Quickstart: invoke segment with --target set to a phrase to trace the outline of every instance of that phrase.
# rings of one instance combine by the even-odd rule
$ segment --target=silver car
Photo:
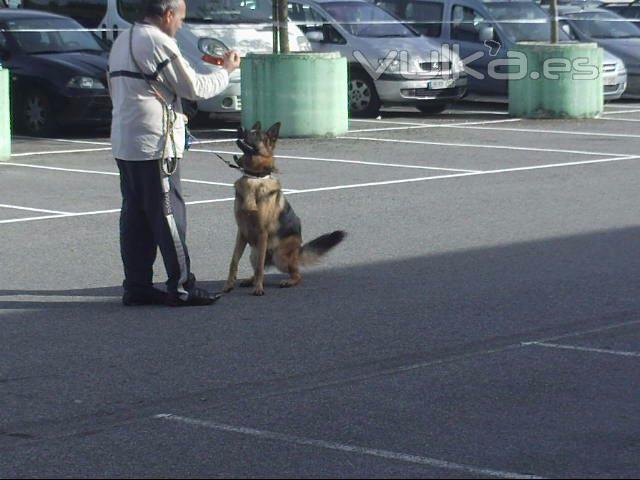
[[[640,28],[632,22],[614,12],[600,8],[573,6],[560,6],[561,21],[563,30],[573,38],[577,40],[595,42],[607,51],[620,58],[626,66],[628,78],[628,84],[624,97],[640,98]]]
[[[349,101],[351,114],[357,116],[375,116],[382,105],[412,105],[425,113],[436,113],[445,109],[447,105],[461,98],[466,92],[467,80],[462,61],[455,53],[424,37],[384,10],[364,0],[289,0],[289,16],[301,29],[311,43],[313,50],[322,52],[337,51],[349,61]]]

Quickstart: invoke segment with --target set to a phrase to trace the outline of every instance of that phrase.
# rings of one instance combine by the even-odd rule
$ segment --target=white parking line
[[[73,173],[92,174],[96,175],[119,176],[118,172],[101,171],[81,169],[76,169],[56,167],[9,162],[0,162],[0,166],[13,166],[46,170]],[[229,187],[233,186],[233,183],[228,183],[198,180],[186,179],[182,178],[181,182],[210,185]]]
[[[597,327],[592,329],[549,337],[542,339],[538,339],[533,342],[544,342],[546,343],[569,338],[574,338],[582,336],[605,332],[606,331],[632,326],[640,325],[640,319],[631,321],[608,325],[601,327]]]
[[[76,214],[68,214],[70,215],[62,214],[56,215],[50,215],[34,217],[19,218],[13,219],[4,220],[0,220],[0,224],[9,224],[27,222],[45,220],[77,216]]]
[[[541,342],[526,342],[522,345],[529,346],[537,346],[541,347],[576,351],[592,353],[601,353],[620,356],[633,357],[640,357],[640,352],[619,351],[615,350],[603,349],[560,344]]]
[[[11,154],[11,157],[19,157],[34,156],[49,155],[62,154],[81,153],[96,152],[105,151],[111,151],[111,146],[106,148],[85,149],[69,150],[64,150],[42,151],[35,152],[15,153]]]
[[[536,170],[554,168],[584,165],[632,160],[640,158],[640,156],[623,156],[625,157],[608,158],[588,161],[541,165],[526,167],[522,167],[475,172],[444,175],[406,179],[345,185],[296,190],[295,194],[349,189],[381,186],[408,183],[412,183],[455,178],[484,175],[488,175]]]
[[[236,142],[237,138],[229,138],[227,139],[221,139],[203,140],[199,140],[193,141],[192,145],[201,145],[208,144],[221,143]]]
[[[102,145],[109,146],[112,144],[109,142],[91,141],[87,140],[83,140],[63,139],[47,139],[58,142],[71,143],[81,144],[96,145]]]
[[[624,161],[639,159],[640,156],[618,156],[618,157],[584,161],[540,165],[484,171],[477,171],[444,175],[375,182],[325,187],[306,189],[301,189],[289,191],[289,195],[329,191],[373,187],[397,184],[421,182],[474,176],[521,172],[546,169],[578,166],[594,164]],[[39,217],[5,220],[1,220],[0,224],[24,222],[32,220],[39,220],[55,218],[64,218],[120,212],[120,209],[114,209],[92,212],[77,213],[66,215],[56,215],[45,217]],[[231,198],[224,198],[202,201],[187,202],[188,205],[224,202],[234,200]]]
[[[222,128],[218,129],[193,129],[192,132],[196,134],[201,133],[209,133],[228,132],[237,132],[238,130],[237,128],[233,129],[234,128]]]
[[[370,456],[413,464],[424,465],[446,470],[456,471],[474,475],[480,475],[500,478],[537,479],[541,477],[466,465],[433,458],[364,447],[308,438],[297,436],[250,428],[233,426],[215,422],[201,420],[169,414],[159,414],[152,417],[159,420],[170,421],[221,431],[240,434],[285,443]]]
[[[640,104],[636,103],[614,103],[612,104],[607,104],[606,103],[605,108],[614,108],[633,109],[637,109],[640,105]]]
[[[351,130],[347,133],[377,132],[382,131],[411,130],[433,128],[442,128],[471,125],[480,125],[502,123],[517,122],[522,120],[519,118],[511,118],[509,119],[473,122],[451,123],[434,124],[416,123],[403,123],[401,127],[391,127],[375,128]],[[390,123],[389,121],[384,123]]]
[[[489,115],[493,115],[500,116],[509,115],[509,111],[501,111],[479,110],[461,110],[455,109],[453,110],[445,111],[440,115],[445,115],[468,114]]]
[[[44,213],[48,213],[60,215],[67,215],[71,213],[67,212],[35,208],[20,206],[5,204],[0,204],[0,208],[13,209],[26,211],[30,211]]]
[[[572,150],[558,149],[551,149],[532,147],[524,147],[497,145],[452,143],[446,142],[438,142],[415,140],[390,139],[369,137],[337,137],[341,139],[347,139],[387,143],[415,144],[422,145],[430,145],[445,146],[463,148],[468,148],[491,149],[504,150],[523,151],[553,153],[574,154],[582,155],[605,156],[611,156],[622,155],[618,153],[614,153]]]
[[[599,118],[599,120],[611,121],[615,121],[626,122],[636,123],[640,122],[640,119],[636,119],[616,118]]]
[[[628,110],[610,111],[606,111],[602,114],[604,115],[621,114],[636,113],[640,112],[640,109],[630,109]]]
[[[572,135],[577,136],[603,137],[622,138],[640,138],[640,135],[632,134],[621,134],[598,132],[582,132],[578,131],[556,130],[540,129],[518,128],[489,127],[479,126],[449,125],[446,127],[460,129],[500,131],[511,132],[536,133],[553,134],[568,136]]]
[[[375,166],[399,168],[442,171],[465,172],[478,172],[478,170],[459,169],[440,167],[400,164],[376,162],[371,162],[351,160],[310,157],[283,155],[277,155],[275,159],[287,159],[313,161],[321,162],[336,163],[355,164],[371,166]],[[238,153],[224,150],[192,149],[191,152],[202,153],[234,154]]]

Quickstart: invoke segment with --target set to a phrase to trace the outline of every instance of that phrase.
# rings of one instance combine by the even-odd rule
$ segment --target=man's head
[[[186,5],[185,0],[147,0],[145,8],[145,18],[156,26],[165,33],[171,37],[175,37],[178,31],[181,29],[183,21],[186,15]]]

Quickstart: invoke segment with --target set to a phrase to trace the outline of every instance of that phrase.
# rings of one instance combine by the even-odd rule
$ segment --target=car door
[[[104,39],[109,43],[113,43],[120,32],[129,28],[132,22],[141,20],[144,4],[144,0],[108,0],[108,6],[107,13],[102,23],[101,28],[105,29]]]
[[[450,6],[450,39],[454,48],[459,48],[459,53],[465,64],[465,68],[468,74],[468,87],[470,91],[486,95],[507,95],[507,80],[492,77],[489,73],[489,63],[494,60],[505,57],[504,48],[496,49],[491,48],[492,45],[498,45],[502,44],[493,24],[475,9],[462,3],[454,2]],[[493,30],[493,37],[485,39],[481,37],[489,31],[489,28]],[[506,73],[506,67],[497,67],[496,72]],[[497,56],[492,56],[491,52],[497,50]]]

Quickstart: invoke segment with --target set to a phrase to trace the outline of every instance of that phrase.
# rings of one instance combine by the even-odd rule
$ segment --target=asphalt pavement
[[[118,241],[119,186],[116,166],[110,154],[108,132],[66,132],[58,138],[39,139],[15,136],[11,161],[0,164],[0,343],[0,477],[340,477],[469,478],[596,477],[637,478],[640,473],[640,212],[640,103],[616,102],[596,120],[526,120],[509,117],[503,106],[467,103],[432,117],[407,109],[384,110],[378,119],[351,121],[349,134],[337,139],[280,139],[277,149],[279,177],[302,224],[305,240],[341,228],[349,237],[318,266],[303,272],[303,283],[295,289],[278,289],[282,274],[269,273],[264,298],[238,288],[211,307],[175,309],[167,307],[124,307],[121,303],[122,270]],[[194,272],[205,288],[218,292],[224,283],[235,239],[232,184],[237,175],[213,154],[236,153],[234,123],[213,123],[194,132],[199,140],[181,166],[188,210],[188,243]],[[154,278],[161,287],[166,274],[159,258]],[[246,257],[240,275],[251,275]]]

